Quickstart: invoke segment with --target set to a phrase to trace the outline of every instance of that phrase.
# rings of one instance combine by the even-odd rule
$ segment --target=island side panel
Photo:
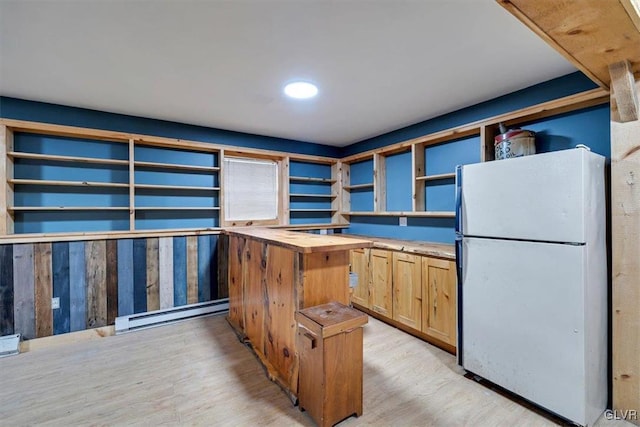
[[[335,301],[349,306],[349,250],[320,253],[312,253],[304,254],[302,258],[302,290],[303,296],[300,302],[300,309]]]
[[[265,320],[266,324],[265,356],[275,370],[283,386],[288,389],[293,396],[297,396],[298,384],[298,357],[296,345],[296,329],[295,312],[297,308],[294,278],[294,261],[298,254],[288,249],[268,244],[266,280],[266,299],[267,311]]]
[[[245,239],[240,237],[233,236],[229,236],[229,247],[228,252],[229,256],[228,275],[229,309],[228,322],[235,328],[237,332],[244,333],[244,313],[243,298],[244,276],[244,265]]]
[[[251,343],[255,351],[260,353],[265,354],[265,313],[268,302],[266,296],[266,289],[267,245],[259,241],[250,239],[245,242],[246,252],[244,260],[246,263],[246,274],[244,284],[244,330],[247,338]]]

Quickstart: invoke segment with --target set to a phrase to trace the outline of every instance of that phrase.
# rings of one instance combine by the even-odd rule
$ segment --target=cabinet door
[[[351,302],[370,309],[369,300],[369,276],[368,272],[369,268],[369,249],[355,249],[350,251],[350,256],[351,272],[358,274],[358,284],[353,290],[351,297]]]
[[[457,309],[456,296],[456,280],[455,263],[447,260],[424,257],[422,261],[423,295],[422,315],[423,321],[423,332],[449,344],[456,345],[456,313]]]
[[[371,310],[381,314],[389,318],[393,317],[392,258],[392,252],[384,250],[371,249],[369,263],[370,285],[370,298]]]
[[[422,272],[421,261],[421,256],[395,252],[393,254],[393,287],[394,291],[393,312],[393,319],[415,329],[420,330],[422,325],[421,318],[421,293],[422,289],[421,276]]]

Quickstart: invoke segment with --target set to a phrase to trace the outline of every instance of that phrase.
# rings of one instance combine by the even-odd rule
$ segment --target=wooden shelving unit
[[[13,234],[15,215],[40,211],[129,211],[130,232],[136,232],[136,223],[146,211],[163,211],[181,218],[188,212],[212,212],[215,223],[224,226],[222,158],[226,155],[272,159],[279,162],[281,187],[279,218],[279,226],[289,226],[293,214],[313,220],[313,212],[323,215],[329,214],[330,225],[343,226],[348,223],[351,216],[412,217],[454,218],[454,212],[429,210],[425,195],[427,185],[440,185],[454,179],[454,172],[428,174],[426,168],[425,149],[436,144],[454,143],[462,138],[477,137],[480,162],[494,160],[493,140],[501,122],[509,127],[526,124],[549,117],[609,102],[609,93],[601,88],[588,91],[466,124],[343,158],[339,160],[318,156],[294,154],[143,135],[12,120],[0,118],[0,236]],[[96,189],[94,195],[102,195],[106,188],[129,190],[129,206],[105,206],[41,206],[30,203],[14,204],[14,197],[29,186],[43,186]],[[62,152],[52,154],[14,148],[14,136],[16,132],[86,139],[125,145],[123,154],[102,157],[73,155]],[[411,152],[412,186],[412,209],[408,211],[396,211],[387,206],[386,166],[389,155]],[[107,183],[89,179],[65,180],[63,175],[54,179],[34,179],[30,176],[14,175],[15,165],[25,161],[32,164],[53,165],[66,162],[65,167],[98,165],[101,170],[112,168],[121,177]],[[155,161],[153,157],[140,157],[137,150],[149,148],[160,150],[165,149],[189,153],[201,153],[212,157],[212,164],[204,164],[199,159],[191,164],[177,156],[175,163]],[[151,204],[152,197],[186,197],[190,191],[203,193],[202,198],[211,198],[211,206],[167,206]],[[330,167],[330,176],[326,173],[308,176],[289,172],[289,162],[315,163]],[[364,182],[361,175],[358,181],[352,183],[351,172],[353,165],[364,161],[372,163],[370,178]],[[361,198],[371,197],[371,212],[352,208],[352,195]],[[182,175],[185,185],[173,184],[172,179],[165,178],[154,181],[153,174]],[[291,192],[289,187],[293,183],[326,186],[326,190],[297,188]],[[128,167],[128,182],[123,182],[122,175]],[[210,185],[199,185],[208,176]],[[215,224],[201,229],[216,229]],[[193,173],[193,180],[183,178]],[[143,172],[147,174],[145,179],[141,179]],[[151,198],[143,202],[142,197]],[[75,179],[82,174],[74,174]]]
[[[326,220],[331,223],[340,223],[339,216],[340,207],[336,202],[339,198],[340,190],[337,162],[307,162],[291,157],[288,161],[289,168],[297,168],[298,173],[287,176],[288,183],[286,187],[286,209],[289,223],[294,222],[299,218],[305,218],[305,220],[318,221]],[[306,166],[315,171],[303,176],[299,173],[301,167]],[[313,214],[317,214],[318,218],[313,218]],[[330,173],[331,177],[326,176]]]

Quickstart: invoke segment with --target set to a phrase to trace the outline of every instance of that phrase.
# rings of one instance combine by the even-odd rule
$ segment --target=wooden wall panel
[[[14,334],[14,287],[13,264],[13,245],[0,245],[0,336]]]
[[[174,306],[182,306],[187,304],[187,263],[186,254],[187,250],[186,245],[186,237],[173,237],[173,268],[174,302]]]
[[[198,256],[198,302],[208,301],[211,297],[211,260],[212,260],[209,236],[205,235],[197,236],[198,246],[197,250]]]
[[[244,270],[244,251],[245,239],[233,236],[228,236],[229,256],[228,277],[229,307],[229,312],[228,319],[231,324],[243,330],[244,326],[243,289],[242,289]]]
[[[265,312],[269,303],[266,293],[267,291],[266,286],[267,244],[255,240],[251,240],[246,243],[247,247],[246,256],[247,263],[245,287],[244,291],[245,329],[247,337],[255,348],[259,349],[261,353],[265,354]],[[262,260],[258,262],[254,259]]]
[[[146,274],[147,274],[146,261],[147,257],[146,250],[147,239],[133,239],[133,278],[134,299],[133,303],[134,309],[134,313],[142,313],[147,311],[147,294],[146,289],[147,281]]]
[[[158,248],[159,242],[158,238],[147,238],[146,264],[147,269],[146,278],[147,311],[153,311],[161,309],[160,308],[159,277],[159,250]]]
[[[265,290],[264,304],[266,305],[267,315],[265,319],[265,334],[268,338],[264,344],[264,352],[268,360],[274,361],[274,367],[288,388],[295,394],[297,393],[298,367],[296,351],[296,345],[297,323],[292,316],[296,310],[297,300],[295,293],[291,292],[291,285],[294,281],[293,270],[294,258],[297,254],[290,250],[278,246],[268,245],[268,251],[263,256],[262,265],[266,266],[266,274],[264,286]]]
[[[52,260],[51,243],[36,243],[34,246],[34,277],[35,299],[35,307],[36,337],[44,337],[53,335],[53,318],[51,306],[52,290]]]
[[[87,322],[86,275],[85,248],[85,242],[69,242],[69,270],[70,292],[70,331],[78,331],[87,329]]]
[[[125,239],[5,245],[0,246],[0,323],[3,334],[18,333],[29,339],[82,330],[113,324],[116,317],[216,299],[221,288],[226,295],[226,286],[218,286],[218,235]],[[52,297],[60,298],[60,308],[52,309]]]
[[[118,315],[118,264],[117,240],[106,240],[106,287],[107,309],[107,324],[109,325],[114,324],[115,319]]]
[[[32,339],[36,337],[35,328],[35,298],[34,279],[33,244],[15,244],[13,248],[14,309],[14,332],[21,334],[23,339]]]
[[[209,300],[215,300],[220,298],[218,292],[218,286],[219,288],[218,279],[218,235],[209,235],[208,237],[210,249],[210,266],[209,270],[210,278],[210,291]]]
[[[86,277],[87,293],[87,328],[93,328],[106,326],[107,322],[107,301],[106,278],[106,242],[103,240],[99,241],[87,241],[85,249]]]
[[[187,304],[198,303],[198,243],[197,236],[188,236],[186,239],[187,283]]]
[[[59,299],[59,308],[53,310],[53,331],[54,335],[66,333],[70,332],[70,288],[69,265],[69,242],[54,242],[52,245],[52,262],[53,284],[53,297]]]
[[[173,237],[163,237],[159,239],[158,254],[159,252],[159,285],[160,309],[165,309],[174,307],[174,280],[173,251]]]
[[[217,280],[218,286],[216,298],[228,298],[229,294],[228,282],[229,266],[228,268],[229,244],[229,239],[227,235],[219,235],[218,238],[217,250],[218,268],[218,273]]]
[[[629,410],[640,411],[640,214],[640,187],[637,181],[640,176],[640,119],[622,123],[616,108],[612,108],[611,127],[611,169],[612,275],[612,357],[613,407],[619,416]],[[640,96],[640,80],[637,80],[635,93]],[[640,425],[640,414],[634,419],[628,420]],[[612,107],[618,107],[613,102],[616,95],[612,94]]]
[[[117,251],[118,261],[118,316],[124,316],[134,314],[134,251],[132,239],[120,239],[118,243]]]

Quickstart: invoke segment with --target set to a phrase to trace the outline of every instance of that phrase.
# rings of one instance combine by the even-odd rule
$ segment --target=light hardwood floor
[[[222,316],[203,318],[127,334],[39,349],[0,360],[0,426],[43,425],[61,426],[92,425],[149,425],[251,426],[256,425],[289,426],[312,426],[313,422],[295,407],[277,385],[269,381],[253,353],[240,343]],[[556,425],[552,421],[462,376],[453,356],[370,317],[364,333],[364,415],[344,420],[339,426],[533,426]],[[601,418],[599,425],[632,425],[607,421]]]

